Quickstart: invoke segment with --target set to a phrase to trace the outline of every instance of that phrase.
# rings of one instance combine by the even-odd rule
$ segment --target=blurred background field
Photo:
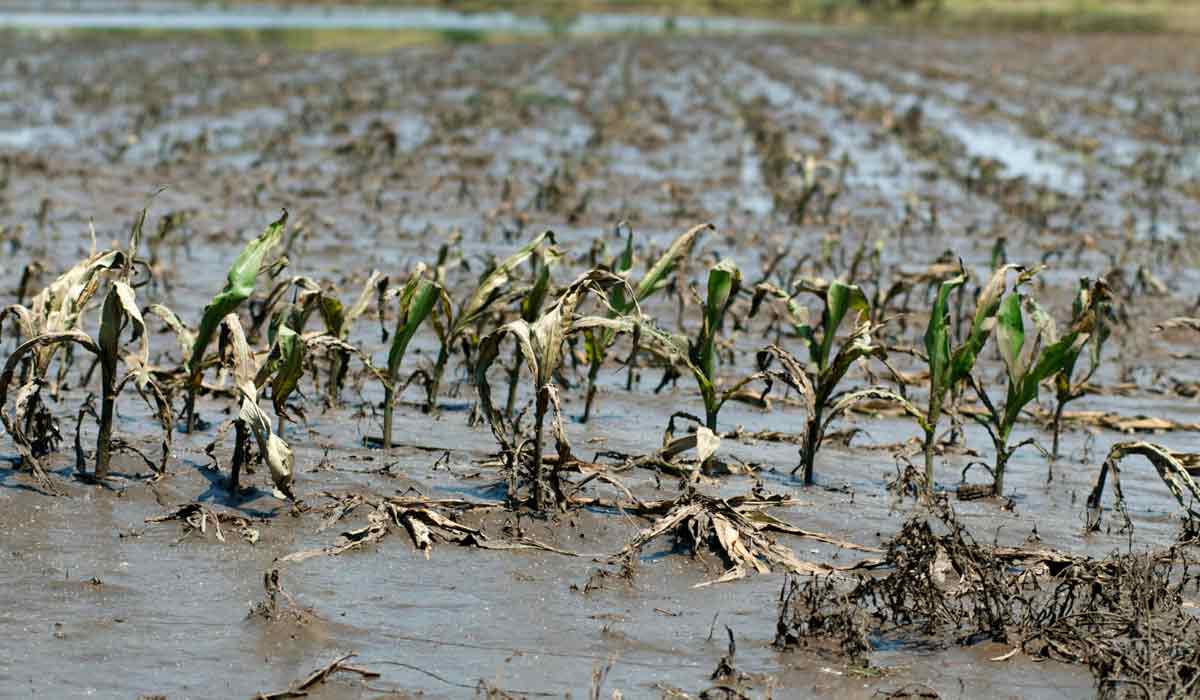
[[[917,28],[1039,30],[1043,31],[1190,32],[1200,30],[1200,3],[1193,0],[656,0],[426,0],[225,0],[228,6],[269,4],[288,7],[337,6],[379,7],[430,7],[467,12],[500,11],[539,16],[567,23],[580,13],[619,12],[697,16],[743,16],[843,24],[883,24]]]

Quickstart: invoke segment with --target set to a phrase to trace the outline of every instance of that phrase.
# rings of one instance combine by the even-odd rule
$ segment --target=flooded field
[[[1,441],[0,697],[382,697],[1001,698],[1180,697],[1197,694],[1200,594],[1188,568],[1198,530],[1193,447],[1200,420],[1198,229],[1200,225],[1200,58],[1187,37],[829,34],[822,36],[623,36],[415,46],[388,52],[311,52],[196,35],[0,34],[0,223],[4,437]]]

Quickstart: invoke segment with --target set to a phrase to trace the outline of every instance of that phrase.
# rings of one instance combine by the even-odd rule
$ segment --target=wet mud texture
[[[862,249],[879,251],[877,284],[922,271],[946,252],[984,280],[1001,238],[1008,261],[1050,265],[1033,286],[1040,301],[1064,324],[1079,276],[1107,275],[1121,319],[1090,394],[1069,408],[1198,424],[1194,335],[1150,330],[1168,317],[1193,314],[1199,292],[1194,240],[1200,220],[1198,56],[1182,38],[1065,37],[611,38],[565,43],[416,47],[386,54],[304,53],[173,36],[164,42],[90,36],[55,43],[4,34],[0,99],[0,302],[15,303],[26,265],[42,263],[27,287],[34,291],[90,252],[89,221],[103,246],[124,244],[130,224],[149,196],[157,279],[138,298],[165,303],[194,324],[240,246],[286,207],[291,215],[290,272],[337,284],[347,299],[375,269],[398,277],[460,235],[462,258],[448,272],[452,296],[465,294],[486,264],[548,227],[569,256],[554,276],[560,286],[585,269],[595,240],[609,261],[624,243],[613,227],[628,220],[645,255],[699,222],[714,223],[685,272],[696,286],[713,260],[730,256],[752,283],[786,250],[776,273],[838,277]],[[397,410],[394,450],[367,449],[362,438],[380,433],[380,385],[353,377],[333,410],[306,377],[297,400],[307,418],[284,431],[296,454],[298,508],[272,498],[265,467],[242,479],[255,490],[232,500],[205,452],[226,405],[203,398],[197,411],[213,428],[175,436],[168,477],[150,484],[144,463],[120,453],[110,489],[71,481],[70,433],[84,395],[75,371],[52,408],[69,440],[46,462],[71,496],[53,499],[32,489],[9,437],[0,438],[0,559],[0,696],[238,698],[287,688],[347,652],[379,678],[337,672],[308,691],[321,698],[587,695],[594,670],[608,665],[603,697],[695,697],[708,688],[733,636],[747,697],[868,697],[926,686],[945,698],[1094,697],[1098,684],[1085,667],[1033,661],[1001,644],[900,635],[870,637],[867,673],[834,649],[775,647],[782,573],[696,588],[724,570],[716,558],[673,551],[670,537],[645,546],[628,571],[611,557],[652,520],[598,507],[540,516],[503,510],[504,485],[487,427],[468,425],[475,392],[459,354],[449,363],[437,417],[423,414],[420,387],[409,388]],[[796,499],[769,512],[796,527],[879,548],[924,506],[889,490],[906,456],[918,461],[917,427],[898,417],[852,415],[837,427],[860,429],[847,443],[829,440],[817,456],[815,487],[795,480],[796,444],[748,437],[759,430],[800,434],[804,408],[777,392],[770,409],[730,402],[720,413],[721,452],[731,470],[686,486],[714,497],[760,490]],[[1039,545],[1089,557],[1171,545],[1181,529],[1177,505],[1149,466],[1127,465],[1123,485],[1135,528],[1125,532],[1112,512],[1099,532],[1085,535],[1085,497],[1110,444],[1130,437],[1103,426],[1067,421],[1052,483],[1046,458],[1033,448],[1016,453],[1009,467],[1007,498],[953,503],[960,521],[982,544]],[[522,536],[583,556],[436,545],[427,558],[403,531],[357,551],[287,563],[280,557],[333,544],[338,533],[366,525],[364,510],[322,531],[322,513],[349,493],[467,499],[496,506],[461,517],[495,538]],[[632,392],[615,358],[603,368],[591,421],[566,425],[577,452],[653,453],[673,411],[703,412],[689,379],[654,394],[661,370],[641,367]],[[728,329],[722,377],[753,373],[756,351],[776,339],[763,316]],[[843,181],[796,214],[800,178],[783,153],[843,164]],[[938,488],[953,492],[967,463],[992,459],[987,434],[968,420],[962,448],[938,456]],[[145,522],[193,501],[230,514],[221,540],[175,521]],[[889,344],[919,346],[929,306],[922,286],[887,330]],[[120,404],[116,433],[153,454],[157,424],[135,400]],[[641,469],[620,477],[640,499],[674,499],[680,479]],[[864,554],[781,534],[801,558],[845,565]],[[587,365],[566,366],[560,391],[569,418],[582,414]],[[430,366],[439,346],[427,327],[411,345],[404,373]],[[1044,424],[1052,392],[1043,389],[1042,411],[1019,424],[1013,438],[1050,440]],[[151,322],[152,357],[167,365],[181,362],[174,338]],[[377,323],[364,319],[350,338],[385,363]],[[264,616],[264,574],[274,570],[290,600]],[[1005,370],[990,344],[976,373],[994,388]],[[1196,434],[1183,428],[1146,438],[1185,451]],[[664,294],[644,311],[673,327],[675,300]],[[597,480],[582,493],[611,499],[623,494]],[[900,371],[919,373],[921,362],[893,352]],[[227,470],[228,440],[215,453]],[[800,357],[797,340],[777,339]]]

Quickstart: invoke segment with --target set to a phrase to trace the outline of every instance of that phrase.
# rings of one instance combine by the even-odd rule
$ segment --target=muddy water
[[[170,212],[186,214],[183,225],[158,248],[159,272],[138,301],[166,303],[191,323],[218,288],[236,248],[285,206],[304,227],[289,252],[291,272],[338,284],[350,300],[373,268],[400,275],[460,234],[464,258],[447,270],[456,299],[466,294],[486,259],[549,227],[570,255],[554,276],[560,285],[585,268],[593,240],[606,241],[605,261],[618,252],[615,221],[631,221],[641,250],[654,250],[697,221],[714,222],[688,273],[699,284],[708,261],[732,256],[752,283],[778,247],[792,246],[783,273],[842,275],[859,244],[880,245],[881,279],[919,270],[948,249],[982,275],[1000,235],[1012,261],[1049,261],[1038,296],[1063,325],[1078,276],[1119,273],[1132,285],[1139,267],[1164,282],[1161,297],[1141,289],[1120,299],[1128,325],[1115,334],[1095,381],[1103,391],[1070,407],[1200,422],[1196,403],[1172,390],[1197,375],[1184,332],[1152,336],[1155,322],[1190,312],[1197,294],[1191,239],[1200,203],[1184,169],[1151,192],[1123,160],[1089,157],[1074,143],[1025,119],[1046,106],[1069,108],[1080,133],[1118,133],[1141,150],[1184,153],[1192,143],[1187,120],[1145,124],[1104,107],[1130,95],[1133,82],[1090,78],[1137,70],[1145,100],[1181,101],[1177,79],[1197,72],[1141,39],[1057,39],[1079,63],[1059,76],[1031,57],[1047,38],[617,39],[503,45],[421,46],[383,54],[311,53],[186,37],[131,42],[95,34],[64,43],[3,35],[0,218],[9,264],[0,269],[0,302],[11,303],[25,263],[43,262],[39,285],[88,252],[91,220],[102,243],[124,240],[131,218],[152,193],[151,222]],[[694,589],[721,573],[718,561],[689,558],[657,542],[638,560],[632,581],[594,573],[619,569],[608,558],[649,521],[595,509],[540,518],[497,511],[473,517],[493,536],[519,530],[578,556],[437,546],[427,560],[400,531],[365,551],[280,566],[278,557],[332,543],[339,531],[366,524],[361,516],[321,533],[318,512],[298,513],[270,496],[264,471],[246,478],[258,490],[232,502],[203,449],[226,414],[222,403],[203,401],[199,411],[215,428],[176,438],[168,478],[149,486],[144,464],[121,455],[111,490],[70,481],[69,429],[83,390],[72,384],[53,407],[69,440],[50,462],[73,496],[53,499],[31,490],[7,437],[0,441],[3,532],[0,544],[0,696],[237,698],[283,688],[345,651],[381,677],[335,676],[314,697],[471,697],[482,683],[517,696],[583,696],[594,669],[612,663],[605,687],[631,698],[700,694],[726,648],[726,625],[738,639],[735,666],[759,679],[754,696],[864,698],[918,682],[949,698],[1091,697],[1095,683],[1085,669],[1027,660],[989,661],[1010,650],[989,643],[960,648],[937,640],[876,638],[868,676],[822,650],[779,652],[772,647],[781,574]],[[380,430],[378,385],[354,379],[335,410],[306,379],[301,388],[306,419],[284,433],[296,451],[300,500],[319,509],[333,492],[421,493],[498,504],[504,491],[489,430],[467,425],[474,392],[458,357],[449,369],[439,418],[424,416],[413,388],[398,411],[397,448],[387,453],[360,446]],[[791,476],[797,453],[793,444],[726,438],[719,454],[753,473],[706,477],[693,487],[713,495],[742,495],[758,485],[802,503],[773,513],[799,526],[870,546],[884,543],[919,506],[886,490],[918,431],[902,419],[858,416],[844,422],[863,431],[846,446],[831,441],[817,459],[818,486],[806,489]],[[1148,466],[1130,463],[1122,480],[1136,528],[1083,534],[1084,500],[1107,447],[1131,436],[1071,425],[1050,484],[1047,460],[1032,448],[1018,453],[1009,468],[1010,510],[993,500],[955,504],[978,540],[1016,546],[1029,541],[1089,555],[1166,545],[1179,533],[1178,508]],[[659,445],[669,414],[702,409],[687,379],[655,395],[659,371],[642,368],[632,393],[614,362],[602,372],[594,419],[568,428],[577,452],[647,453]],[[744,106],[758,99],[793,150],[833,162],[848,154],[852,169],[828,220],[790,224],[768,183]],[[260,532],[257,544],[144,521],[192,500],[237,510]],[[779,394],[769,410],[731,402],[721,413],[721,430],[800,432],[804,414]],[[284,587],[313,617],[304,624],[246,616],[263,597],[262,572],[278,565]],[[752,372],[754,352],[773,338],[762,317],[732,330],[726,379]],[[939,485],[952,491],[967,463],[992,457],[984,429],[968,425],[964,444],[979,455],[949,454],[939,461]],[[147,411],[127,396],[121,403],[117,432],[152,452],[158,439]],[[919,289],[888,332],[893,345],[919,345],[927,307]],[[1000,160],[1009,189],[978,190],[966,182],[971,157]],[[925,105],[923,129],[944,139],[944,154],[892,126],[914,103]],[[646,472],[621,476],[640,498],[672,498],[678,481]],[[862,555],[781,536],[803,559],[847,563]],[[563,410],[573,418],[582,412],[584,369],[567,368]],[[386,352],[370,313],[350,336],[382,364]],[[422,330],[405,360],[409,370],[427,367],[437,349],[432,333]],[[179,363],[174,340],[152,323],[156,363]],[[1175,227],[1174,243],[1137,234],[1152,215]],[[675,325],[675,303],[664,295],[645,307],[664,327]],[[989,348],[980,375],[996,397],[1003,368]],[[1148,436],[1179,451],[1192,448],[1194,432]],[[1028,201],[1063,201],[1035,224]],[[1031,419],[1012,438],[1049,435]],[[908,356],[895,355],[900,370],[919,371]],[[587,495],[620,495],[592,483]]]

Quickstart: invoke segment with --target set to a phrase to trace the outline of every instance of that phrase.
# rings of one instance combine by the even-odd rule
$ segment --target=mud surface
[[[22,35],[0,35],[0,229],[8,262],[0,271],[0,302],[13,303],[26,264],[42,262],[33,291],[90,252],[89,220],[102,246],[120,245],[150,195],[150,230],[169,214],[182,221],[159,246],[155,280],[138,298],[165,303],[194,325],[240,246],[286,206],[299,233],[288,252],[292,273],[338,284],[349,299],[374,268],[399,276],[460,234],[463,257],[449,272],[451,295],[465,294],[487,261],[549,227],[569,256],[554,276],[560,286],[586,268],[594,240],[606,242],[605,262],[623,245],[614,224],[629,220],[640,250],[659,250],[694,223],[713,222],[687,271],[698,286],[710,261],[731,256],[754,283],[779,249],[791,250],[782,267],[831,278],[843,273],[861,245],[880,250],[881,277],[923,270],[946,250],[982,278],[1002,236],[1009,261],[1049,264],[1036,286],[1039,300],[1065,325],[1078,277],[1108,274],[1123,315],[1089,395],[1069,407],[1200,424],[1193,335],[1150,330],[1169,316],[1192,315],[1199,291],[1194,240],[1200,220],[1200,57],[1185,38],[1061,37],[623,38],[503,45],[424,46],[383,54],[293,52],[270,45],[239,46],[179,34],[163,41],[89,35],[47,43]],[[1086,669],[1017,657],[997,663],[1007,646],[877,637],[866,674],[819,650],[781,652],[772,647],[782,575],[770,574],[699,588],[723,567],[656,543],[638,558],[631,581],[608,558],[651,521],[604,509],[582,509],[547,517],[507,512],[491,433],[467,423],[475,392],[459,356],[451,361],[437,418],[422,413],[420,387],[410,388],[397,412],[397,447],[387,452],[361,446],[380,430],[378,383],[353,378],[337,409],[323,409],[320,391],[300,385],[306,420],[284,430],[296,453],[298,508],[272,498],[264,467],[244,479],[257,490],[232,500],[204,451],[227,409],[212,397],[199,404],[210,430],[176,434],[168,477],[149,484],[145,464],[122,453],[111,489],[71,481],[70,439],[83,389],[74,373],[52,408],[69,438],[47,462],[72,495],[55,499],[33,490],[8,436],[1,440],[0,695],[7,697],[243,697],[284,688],[346,651],[380,678],[340,674],[312,690],[313,698],[468,697],[491,688],[517,696],[584,696],[595,669],[613,660],[604,688],[635,698],[704,691],[733,630],[738,670],[764,677],[752,696],[865,698],[921,682],[947,698],[1092,697],[1096,683]],[[726,497],[760,489],[799,500],[772,513],[801,528],[879,547],[920,504],[889,492],[903,451],[917,462],[919,429],[901,418],[856,416],[837,425],[862,429],[847,445],[830,440],[817,457],[817,486],[806,488],[792,476],[796,444],[726,436],[719,454],[738,473],[703,476],[696,490]],[[1178,506],[1148,465],[1129,464],[1123,482],[1135,528],[1123,533],[1113,512],[1100,533],[1084,534],[1084,501],[1109,445],[1130,436],[1068,421],[1052,483],[1036,448],[1016,453],[1007,479],[1010,499],[954,503],[978,541],[1018,546],[1035,537],[1045,546],[1094,556],[1167,545],[1179,535]],[[581,556],[436,545],[428,558],[401,532],[360,551],[280,565],[279,556],[330,544],[359,517],[320,532],[319,508],[350,492],[470,499],[498,507],[472,516],[491,535],[520,532]],[[645,454],[658,448],[670,413],[703,411],[690,379],[655,394],[660,370],[645,368],[629,393],[625,369],[609,361],[591,421],[567,425],[576,451]],[[794,223],[777,205],[794,179],[772,178],[755,133],[781,132],[788,150],[850,167],[831,208]],[[150,519],[192,500],[241,513],[260,534],[255,545],[226,528],[225,540]],[[720,413],[720,430],[801,432],[804,408],[778,393],[769,410],[731,402]],[[310,619],[294,622],[247,617],[271,568]],[[952,491],[969,461],[990,461],[991,442],[981,427],[966,425],[966,448],[939,457],[938,486]],[[761,317],[734,331],[721,374],[730,379],[752,373],[766,323]],[[157,424],[136,400],[120,404],[117,434],[154,452]],[[894,345],[919,345],[929,309],[921,287],[889,331]],[[679,480],[642,470],[621,477],[641,498],[673,498]],[[784,535],[778,540],[813,560],[846,564],[861,554]],[[567,366],[561,391],[567,416],[581,414],[587,365]],[[174,338],[152,321],[151,355],[164,365],[181,362]],[[427,367],[438,349],[428,327],[412,341],[406,370]],[[350,338],[386,363],[377,323],[367,318]],[[1013,437],[1048,440],[1043,412],[1019,425]],[[1178,429],[1149,438],[1180,451],[1194,443],[1194,433]],[[989,345],[978,376],[998,381],[1004,368]],[[663,296],[645,311],[674,325],[675,301]],[[892,354],[899,370],[920,372],[913,357]],[[594,481],[583,492],[612,498],[621,494]],[[215,454],[228,465],[228,440]]]

